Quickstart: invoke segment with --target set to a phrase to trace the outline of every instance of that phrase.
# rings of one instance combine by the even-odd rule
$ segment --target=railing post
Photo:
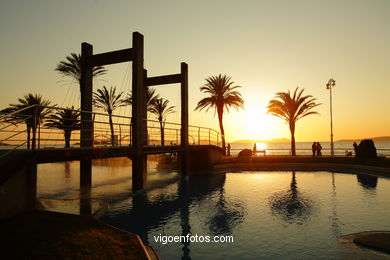
[[[41,139],[40,141],[41,134],[41,131],[40,124],[38,124],[38,149],[40,149],[40,143]]]
[[[129,142],[129,146],[132,146],[132,137],[133,139],[132,134],[132,126],[133,128],[132,117],[130,120],[130,131]]]
[[[201,144],[200,139],[200,127],[198,127],[198,145],[200,145]]]
[[[176,143],[178,146],[179,141],[178,143],[178,129],[175,130],[176,134]]]
[[[118,141],[120,147],[121,145],[122,138],[121,135],[121,126],[122,125],[118,124],[119,128],[119,140]]]
[[[33,116],[32,133],[32,150],[35,150],[36,148],[36,140],[37,124],[37,118],[38,108],[37,105],[34,109]]]

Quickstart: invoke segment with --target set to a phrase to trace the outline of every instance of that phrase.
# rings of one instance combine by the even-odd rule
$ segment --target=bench
[[[253,151],[253,155],[256,156],[259,154],[264,154],[262,155],[266,156],[266,150],[255,150],[257,151]]]

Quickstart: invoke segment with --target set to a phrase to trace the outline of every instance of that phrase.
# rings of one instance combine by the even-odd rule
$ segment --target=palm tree
[[[55,71],[57,71],[64,76],[66,76],[75,79],[79,84],[81,88],[81,54],[72,53],[68,56],[66,56],[66,61],[60,61],[55,69]],[[105,74],[107,70],[102,66],[94,66],[92,70],[92,77],[94,77]]]
[[[46,120],[45,126],[52,128],[56,128],[64,131],[65,145],[66,149],[70,147],[71,134],[73,130],[80,130],[81,126],[80,117],[80,112],[75,110],[73,106],[72,107],[64,109],[65,110],[59,110],[54,114],[50,115],[48,120]]]
[[[292,155],[295,156],[296,155],[295,148],[295,124],[297,120],[306,116],[319,113],[315,111],[309,111],[320,104],[315,103],[316,99],[312,95],[302,96],[304,89],[301,89],[298,93],[299,87],[297,87],[294,92],[293,96],[291,96],[290,91],[286,92],[280,92],[276,93],[275,98],[270,101],[267,107],[268,109],[268,113],[283,119],[288,123],[291,135],[291,147]]]
[[[95,107],[103,109],[104,111],[108,113],[109,117],[109,121],[111,133],[111,143],[114,147],[115,143],[114,136],[114,131],[112,119],[112,112],[116,109],[122,106],[126,105],[125,101],[121,99],[123,92],[117,94],[116,91],[116,87],[112,87],[108,90],[104,85],[103,88],[99,89],[95,92],[93,94],[93,102]]]
[[[159,97],[158,93],[157,95],[155,89],[151,88],[152,87],[147,87],[146,98],[147,111],[152,112],[150,111],[151,109],[153,104]],[[128,95],[124,101],[126,105],[132,105],[132,94],[130,93],[128,93]]]
[[[234,82],[231,81],[231,77],[224,75],[219,74],[218,76],[212,76],[206,79],[206,84],[201,87],[200,90],[205,93],[209,94],[209,97],[204,98],[198,102],[197,106],[194,110],[201,110],[207,107],[206,112],[211,108],[214,107],[218,115],[219,124],[222,137],[222,144],[224,150],[225,148],[225,133],[223,125],[223,115],[224,111],[229,112],[230,107],[234,107],[237,111],[240,108],[244,108],[244,102],[239,92],[234,89],[240,88],[240,86],[233,86]]]
[[[44,117],[50,113],[51,109],[45,108],[45,106],[49,106],[51,102],[48,100],[43,99],[42,95],[38,94],[32,94],[30,93],[21,98],[18,99],[19,104],[10,104],[8,108],[3,109],[1,112],[6,114],[20,110],[26,108],[19,113],[14,114],[11,118],[5,119],[12,123],[12,122],[16,124],[22,121],[26,124],[27,136],[27,149],[30,149],[30,141],[32,144],[32,149],[36,149],[36,135],[37,129],[42,121]],[[32,133],[32,142],[31,139],[31,131]],[[28,108],[30,106],[34,107]]]
[[[168,106],[169,102],[168,100],[163,100],[162,98],[158,98],[155,102],[153,102],[150,108],[150,112],[156,115],[158,118],[160,126],[161,141],[161,145],[164,146],[164,140],[165,142],[164,134],[164,130],[166,118],[166,116],[170,114],[175,112],[174,110],[174,106]]]

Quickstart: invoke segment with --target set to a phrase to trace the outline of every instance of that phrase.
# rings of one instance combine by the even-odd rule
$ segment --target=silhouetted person
[[[316,150],[317,152],[317,156],[322,156],[322,151],[321,153],[322,148],[321,144],[318,142],[317,141]]]
[[[253,148],[253,154],[256,155],[257,151],[257,147],[255,142]]]
[[[228,143],[227,148],[227,156],[230,156],[230,152],[231,148],[230,143]]]
[[[353,143],[353,144],[355,155],[356,157],[357,155],[357,148],[358,146],[356,142]]]
[[[312,147],[312,155],[315,156],[316,154],[317,147],[317,143],[315,142],[313,142]]]

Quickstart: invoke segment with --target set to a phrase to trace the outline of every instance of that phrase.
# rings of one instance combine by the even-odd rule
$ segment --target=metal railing
[[[93,143],[94,147],[105,146],[132,146],[132,136],[131,117],[95,112],[89,112],[72,109],[48,106],[33,105],[5,114],[0,115],[0,150],[7,150],[8,152],[18,149],[36,149],[74,147],[80,147],[81,140],[80,127],[85,122],[93,123]],[[162,129],[160,122],[155,120],[147,120],[147,145],[181,145],[181,123],[162,122]],[[221,137],[220,133],[210,128],[195,126],[190,125],[189,128],[189,145],[202,145],[207,144],[221,146]],[[80,115],[84,113],[92,114],[92,120],[81,121]],[[74,118],[69,117],[69,114],[78,115]],[[53,117],[57,114],[57,118]]]
[[[257,149],[259,150],[257,154],[257,155],[261,156],[262,155],[290,155],[292,154],[291,149],[287,148],[267,148],[265,149]],[[349,148],[334,148],[334,155],[337,156],[355,156],[355,152],[352,146]],[[390,156],[390,148],[376,148],[378,157],[379,156],[388,157]],[[312,151],[310,148],[304,149],[306,148],[296,148],[296,155],[312,155]],[[323,148],[321,152],[323,157],[324,156],[330,156],[331,154],[331,149],[329,148]],[[232,148],[230,154],[234,156],[244,149],[245,148]],[[265,153],[261,152],[259,151],[265,151]],[[249,149],[251,148],[246,148]]]

